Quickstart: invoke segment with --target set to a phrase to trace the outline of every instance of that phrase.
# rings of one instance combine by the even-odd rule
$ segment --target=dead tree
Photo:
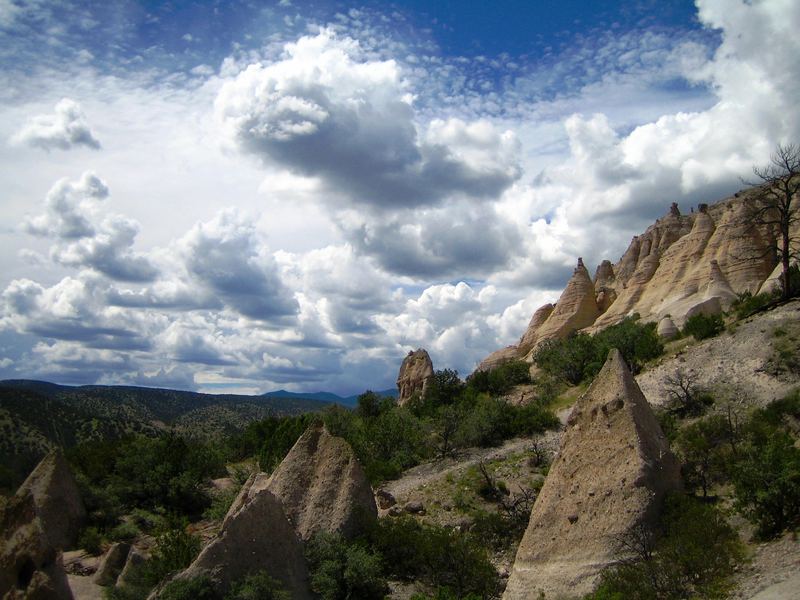
[[[793,234],[794,227],[800,218],[798,209],[800,186],[800,147],[794,144],[778,145],[767,166],[753,168],[755,180],[744,182],[755,187],[751,195],[749,216],[752,226],[762,226],[776,233],[776,240],[769,249],[775,255],[782,266],[781,278],[782,299],[787,299],[791,296],[790,271],[792,260],[797,258],[800,247],[798,236]]]

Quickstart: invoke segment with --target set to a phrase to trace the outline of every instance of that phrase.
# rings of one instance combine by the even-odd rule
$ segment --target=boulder
[[[103,557],[97,570],[93,578],[94,583],[101,586],[110,586],[115,584],[120,574],[125,566],[131,549],[131,544],[124,542],[116,542],[111,545]]]
[[[671,340],[678,336],[679,332],[678,328],[669,316],[664,316],[659,322],[657,328],[657,335],[664,340]]]
[[[348,538],[357,535],[368,520],[376,520],[377,510],[372,489],[350,445],[342,438],[331,435],[323,425],[312,425],[299,439],[271,476],[265,487],[281,501],[288,518],[301,538],[306,541],[319,531],[338,533]]]
[[[398,404],[402,406],[408,402],[413,396],[424,396],[429,380],[433,377],[434,373],[432,362],[426,350],[422,349],[418,349],[415,351],[410,351],[403,361],[400,368],[397,380],[397,386],[399,391],[398,400]]]
[[[77,484],[60,450],[54,450],[44,457],[19,488],[19,493],[30,492],[36,508],[36,513],[52,545],[59,550],[72,547],[76,541],[78,533],[85,519],[86,513]]]
[[[146,559],[145,555],[138,549],[136,547],[132,547],[129,552],[124,566],[116,581],[118,586],[132,582],[132,575],[135,569],[144,562]]]
[[[380,509],[385,510],[390,508],[396,504],[396,499],[388,490],[382,489],[377,490],[375,495]]]
[[[8,502],[0,515],[0,579],[0,597],[4,600],[69,600],[73,598],[63,566],[61,553],[54,547],[45,531],[43,522],[39,516],[36,501],[30,489],[20,489]]]
[[[287,518],[280,500],[267,489],[252,489],[258,475],[253,475],[243,487],[226,516],[221,529],[186,570],[179,574],[176,579],[190,579],[204,575],[209,577],[216,593],[222,597],[228,592],[232,584],[248,575],[263,570],[282,584],[294,600],[310,600],[313,596],[310,591],[308,574],[300,539]],[[150,598],[158,598],[158,592],[154,592]]]
[[[680,486],[679,467],[649,405],[617,350],[612,350],[603,368],[584,395],[578,400],[568,420],[559,451],[534,506],[530,521],[518,550],[503,599],[510,600],[538,598],[541,592],[548,598],[569,598],[580,597],[592,591],[603,568],[622,558],[620,540],[635,529],[655,526],[665,493]]]

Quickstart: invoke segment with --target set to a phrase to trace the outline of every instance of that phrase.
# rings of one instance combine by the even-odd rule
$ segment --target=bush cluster
[[[740,423],[734,415],[711,415],[684,427],[676,436],[676,449],[682,460],[682,471],[688,490],[699,490],[705,497],[715,484],[733,484],[735,508],[757,526],[758,534],[764,538],[770,538],[800,525],[800,450],[796,445],[796,436],[787,424],[800,419],[800,390],[784,398],[756,411],[746,420]]]
[[[688,318],[683,328],[682,333],[687,336],[692,336],[697,340],[702,340],[716,336],[724,330],[724,322],[721,315],[711,315],[697,314]]]
[[[574,333],[566,338],[548,340],[541,344],[534,355],[534,362],[546,374],[574,385],[591,379],[600,371],[612,347],[618,349],[633,373],[638,373],[645,362],[661,355],[664,348],[656,332],[656,325],[652,323],[641,324],[637,316],[627,318],[620,323],[609,327],[594,335],[583,333]]]
[[[685,598],[722,598],[730,587],[730,578],[738,561],[742,560],[743,548],[736,534],[720,512],[711,505],[680,494],[667,496],[658,529],[653,534],[642,528],[636,529],[630,534],[619,540],[621,563],[603,572],[599,588],[583,600],[679,600]]]

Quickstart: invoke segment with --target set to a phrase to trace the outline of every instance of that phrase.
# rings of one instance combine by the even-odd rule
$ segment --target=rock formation
[[[671,340],[678,336],[679,332],[677,327],[669,316],[665,316],[658,322],[657,329],[657,335],[664,340]]]
[[[131,550],[131,544],[124,542],[117,542],[112,544],[103,557],[97,570],[93,578],[94,583],[101,586],[110,586],[115,584],[119,576],[126,564],[128,556]]]
[[[579,597],[591,591],[596,584],[600,570],[619,559],[619,539],[639,526],[651,526],[655,523],[664,494],[680,485],[679,467],[647,401],[627,368],[619,351],[612,350],[603,368],[571,413],[561,443],[560,450],[534,506],[527,530],[520,545],[504,596],[504,600],[535,599],[543,591],[549,599]]]
[[[227,593],[233,583],[248,575],[263,570],[282,583],[294,600],[309,600],[313,597],[310,591],[307,569],[300,539],[287,518],[280,500],[267,489],[254,489],[254,485],[263,474],[254,474],[243,487],[227,514],[220,532],[201,552],[190,567],[177,576],[178,579],[190,579],[204,575],[209,577],[216,592],[221,596]],[[158,597],[156,592],[150,597]]]
[[[481,362],[479,369],[490,369],[511,357],[532,361],[533,351],[544,340],[563,337],[580,328],[593,333],[635,314],[644,322],[658,322],[668,315],[675,327],[682,327],[689,316],[700,313],[710,314],[726,310],[739,294],[771,291],[779,286],[780,267],[770,250],[776,233],[764,227],[754,227],[749,217],[746,192],[712,205],[701,204],[692,214],[682,215],[674,202],[668,214],[659,219],[642,234],[634,237],[616,265],[605,259],[597,267],[594,278],[590,280],[581,260],[554,309],[547,304],[535,313],[519,344],[494,352]]]
[[[571,278],[552,311],[536,330],[535,336],[530,336],[526,344],[534,349],[541,340],[566,337],[574,331],[589,326],[596,320],[600,313],[596,303],[596,294],[594,285],[580,257]]]
[[[403,361],[401,365],[397,380],[397,386],[399,391],[398,400],[398,404],[402,406],[408,402],[413,396],[424,396],[429,380],[433,377],[434,373],[432,362],[429,355],[425,349],[418,349],[415,351],[410,351]]]
[[[75,542],[86,515],[84,507],[77,484],[61,452],[55,449],[44,457],[19,488],[18,493],[30,492],[36,508],[36,513],[53,547],[63,549],[71,547]]]
[[[85,511],[77,485],[60,451],[53,451],[44,457],[9,501],[0,515],[0,597],[5,600],[28,599],[71,599],[72,595],[63,566],[61,550],[73,544],[85,516]]]
[[[280,581],[296,600],[312,598],[302,544],[320,530],[353,538],[368,519],[376,519],[377,510],[372,490],[349,444],[344,439],[331,435],[323,425],[312,425],[299,439],[271,476],[263,473],[252,474],[234,501],[224,519],[219,533],[204,549],[188,569],[179,575],[180,580],[205,575],[209,576],[217,593],[223,596],[233,583],[249,574],[262,570]]]
[[[519,350],[517,346],[511,345],[496,351],[492,353],[481,361],[475,371],[489,371],[506,362],[517,359],[518,357]]]
[[[372,489],[350,445],[342,438],[331,435],[323,425],[316,425],[309,428],[299,439],[271,476],[265,487],[282,502],[287,516],[302,540],[309,540],[317,531],[336,532],[348,537],[356,535],[368,519],[376,519],[377,511]]]

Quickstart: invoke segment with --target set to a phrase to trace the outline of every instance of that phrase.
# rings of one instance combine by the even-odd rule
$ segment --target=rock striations
[[[219,533],[202,551],[195,561],[177,578],[188,579],[202,575],[209,576],[217,594],[224,595],[235,581],[262,570],[281,582],[295,600],[312,599],[308,573],[303,553],[303,543],[319,532],[338,533],[346,537],[353,537],[369,519],[376,519],[377,511],[372,490],[352,449],[344,439],[331,435],[323,425],[312,425],[299,439],[271,476],[264,473],[255,474],[250,477],[229,509]],[[159,597],[156,591],[151,597]]]
[[[0,519],[0,597],[5,600],[28,599],[56,600],[73,598],[63,567],[61,550],[73,544],[85,516],[85,510],[75,481],[61,453],[54,450],[42,460],[3,509]]]
[[[518,550],[512,572],[503,599],[507,600],[538,599],[542,592],[549,598],[568,598],[579,597],[591,591],[596,584],[600,570],[619,558],[619,539],[640,526],[653,526],[665,492],[679,487],[679,467],[647,401],[626,366],[619,351],[612,350],[604,366],[587,391],[578,401],[569,418],[559,452],[536,502],[526,531]]]
[[[430,357],[425,349],[418,349],[415,351],[410,351],[403,361],[401,365],[397,380],[397,386],[399,391],[398,400],[398,404],[402,406],[415,396],[423,396],[427,388],[428,383],[434,374],[433,366]]]
[[[689,316],[700,313],[717,313],[728,308],[740,293],[772,291],[779,279],[774,256],[769,250],[776,232],[752,226],[747,216],[747,192],[710,206],[702,204],[688,215],[681,215],[676,203],[672,205],[668,214],[657,221],[642,234],[634,238],[616,265],[605,259],[598,266],[592,281],[580,258],[571,279],[555,306],[546,305],[537,310],[519,343],[493,353],[482,362],[478,369],[489,369],[506,360],[521,359],[531,361],[537,346],[548,339],[565,337],[574,331],[583,329],[591,333],[617,323],[637,313],[643,321],[661,322],[667,317],[675,328],[681,328]]]

